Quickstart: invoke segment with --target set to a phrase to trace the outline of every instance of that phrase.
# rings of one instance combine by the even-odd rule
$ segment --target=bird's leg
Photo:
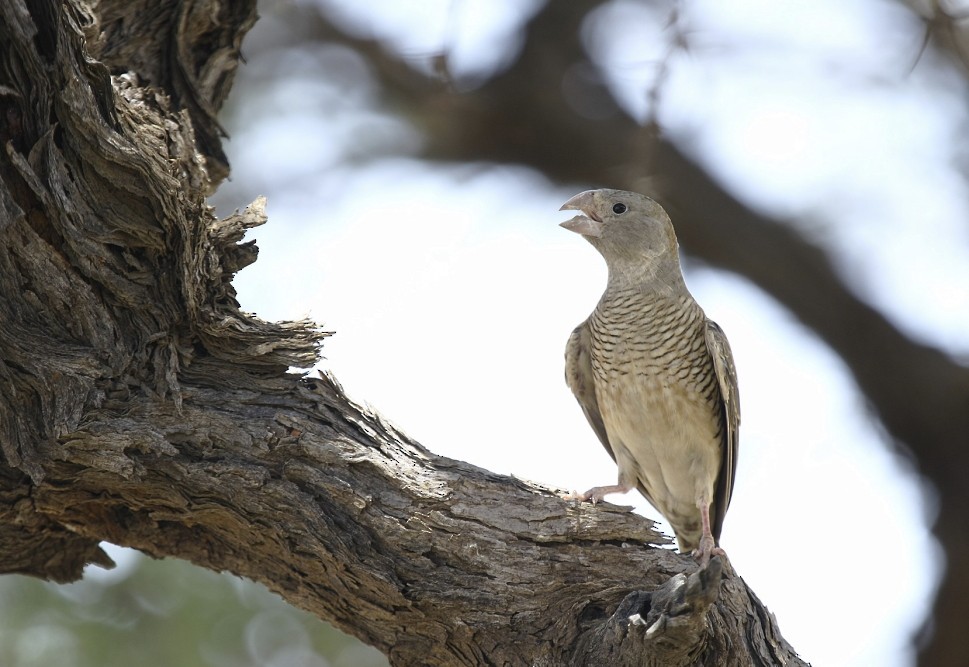
[[[617,485],[597,486],[581,494],[572,494],[572,498],[581,502],[590,501],[595,504],[603,500],[606,495],[614,493],[627,493],[632,487],[628,485],[616,484]]]
[[[701,518],[701,536],[699,544],[693,552],[694,558],[699,562],[701,567],[705,567],[709,562],[712,555],[726,556],[725,552],[722,548],[718,547],[712,533],[709,515],[710,502],[705,499],[701,499],[697,504]]]
[[[606,495],[614,493],[625,493],[634,488],[632,483],[626,480],[624,476],[620,473],[617,485],[610,485],[594,487],[581,494],[574,492],[564,498],[570,500],[577,500],[580,502],[590,501],[595,504],[603,500]]]

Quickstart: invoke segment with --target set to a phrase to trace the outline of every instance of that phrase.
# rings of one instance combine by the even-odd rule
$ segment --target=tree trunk
[[[584,664],[727,665],[803,664],[779,634],[773,618],[738,576],[718,559],[700,572],[690,558],[672,553],[649,521],[613,505],[576,506],[544,488],[431,454],[381,419],[349,401],[333,378],[290,375],[286,368],[312,366],[325,333],[310,322],[268,323],[239,311],[231,275],[256,259],[255,246],[240,242],[246,229],[265,222],[262,201],[217,221],[203,199],[227,173],[215,115],[231,85],[242,37],[255,20],[255,2],[66,1],[8,0],[0,5],[0,292],[0,454],[0,571],[25,573],[60,582],[76,580],[87,563],[111,564],[98,545],[102,540],[246,576],[385,652],[394,664]]]

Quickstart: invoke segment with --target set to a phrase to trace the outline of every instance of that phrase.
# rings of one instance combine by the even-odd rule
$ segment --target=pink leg
[[[616,484],[617,485],[601,486],[595,487],[581,494],[572,493],[571,498],[581,502],[590,501],[595,504],[603,500],[606,495],[614,493],[627,493],[632,487],[628,485]]]
[[[599,486],[595,487],[581,494],[574,492],[564,498],[581,502],[590,501],[595,504],[603,500],[606,495],[614,493],[625,493],[632,489],[633,485],[623,479],[621,474],[616,485]]]
[[[710,503],[702,501],[697,504],[701,517],[701,527],[702,531],[700,541],[698,546],[693,553],[694,558],[698,560],[701,566],[704,567],[708,564],[712,555],[726,556],[725,552],[722,548],[718,547],[712,534],[709,512]]]

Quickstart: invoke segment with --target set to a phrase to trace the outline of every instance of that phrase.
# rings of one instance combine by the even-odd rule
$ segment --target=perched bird
[[[618,484],[596,487],[574,497],[598,503],[605,495],[637,488],[672,526],[681,552],[691,551],[704,566],[713,554],[723,554],[718,541],[731,498],[736,469],[740,415],[736,372],[727,339],[718,325],[707,318],[686,287],[680,268],[677,241],[670,219],[661,206],[643,194],[603,189],[581,192],[560,208],[582,212],[560,226],[584,236],[603,256],[609,269],[606,289],[592,314],[571,333],[566,349],[566,380],[597,436],[618,466]]]

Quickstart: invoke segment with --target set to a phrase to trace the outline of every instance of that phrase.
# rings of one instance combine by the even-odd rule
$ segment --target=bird
[[[740,412],[737,376],[730,346],[722,329],[707,317],[688,290],[681,271],[677,239],[669,216],[657,202],[642,194],[611,189],[581,191],[559,209],[580,212],[561,226],[584,237],[604,257],[608,271],[606,288],[590,316],[576,327],[568,339],[565,356],[565,378],[594,432],[618,467],[618,482],[570,496],[576,500],[598,502],[611,493],[625,493],[635,487],[672,526],[680,552],[691,553],[703,568],[714,555],[726,556],[719,544],[725,516],[731,500],[737,467]]]

